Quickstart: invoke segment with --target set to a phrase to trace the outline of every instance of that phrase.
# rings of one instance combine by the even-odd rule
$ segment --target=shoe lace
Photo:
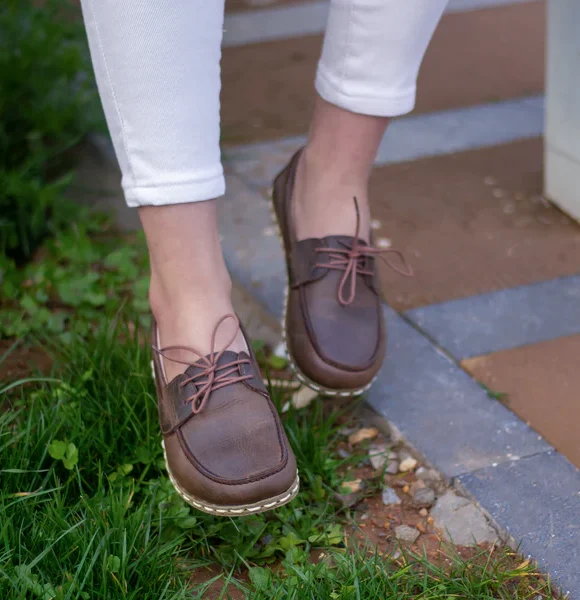
[[[238,359],[218,366],[219,360],[233,342],[239,330],[239,319],[233,314],[227,314],[220,319],[214,328],[211,338],[210,353],[206,355],[191,347],[178,345],[165,347],[160,349],[153,346],[153,350],[163,358],[178,363],[199,368],[199,373],[189,377],[180,382],[179,387],[182,389],[191,382],[199,386],[199,381],[205,379],[197,391],[186,399],[185,403],[192,403],[192,413],[197,414],[203,410],[207,403],[212,392],[230,385],[254,378],[252,374],[244,375],[233,375],[239,372],[239,366],[245,364],[251,364],[250,359]],[[230,341],[220,350],[215,352],[215,343],[217,332],[222,323],[228,319],[234,319],[236,327]],[[196,355],[200,358],[193,363],[170,357],[167,353],[176,350],[187,351]]]
[[[360,222],[360,213],[358,201],[355,196],[354,201],[356,213],[356,225],[354,237],[352,244],[340,242],[344,249],[325,247],[316,249],[315,252],[320,254],[324,253],[328,255],[329,261],[325,263],[315,262],[315,267],[344,271],[338,287],[337,295],[339,303],[343,306],[351,305],[355,297],[357,274],[370,276],[374,276],[374,268],[364,269],[364,260],[368,257],[378,257],[388,266],[397,273],[406,277],[411,277],[415,274],[400,251],[389,248],[377,248],[359,244]],[[403,266],[404,270],[386,258],[386,254],[392,254],[398,257]],[[347,282],[349,286],[349,292],[348,299],[344,297]]]

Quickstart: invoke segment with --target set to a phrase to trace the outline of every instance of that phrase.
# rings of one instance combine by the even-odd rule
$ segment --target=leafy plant
[[[14,261],[0,255],[0,337],[21,337],[30,334],[48,334],[68,341],[76,334],[86,336],[90,330],[105,326],[124,306],[127,313],[140,315],[141,321],[146,321],[149,310],[147,298],[148,286],[148,256],[143,235],[125,238],[112,233],[111,224],[106,217],[78,209],[77,217],[68,222],[68,227],[58,232],[43,246],[42,259],[18,268]]]
[[[72,470],[78,462],[78,450],[74,443],[68,443],[64,441],[57,440],[53,440],[49,446],[48,451],[51,457],[62,462],[64,466],[67,470]]]
[[[86,43],[74,4],[57,0],[38,2],[31,0],[4,0],[0,12],[0,113],[2,117],[0,124],[0,254],[5,254],[20,262],[28,260],[43,238],[63,225],[71,215],[72,205],[62,196],[70,180],[68,172],[72,163],[70,149],[101,120],[93,81],[87,59]]]

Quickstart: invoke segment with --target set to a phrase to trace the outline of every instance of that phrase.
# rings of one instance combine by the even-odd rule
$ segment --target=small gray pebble
[[[424,508],[432,506],[435,501],[435,492],[431,488],[427,487],[416,489],[413,495],[413,503],[415,506]]]
[[[384,444],[373,444],[369,449],[369,457],[372,467],[376,470],[382,469],[387,461],[389,454],[389,448]]]
[[[416,541],[420,534],[420,532],[416,529],[407,525],[400,525],[395,528],[395,535],[398,540],[412,544]]]
[[[397,505],[401,504],[401,500],[394,489],[390,487],[384,487],[382,493],[382,500],[384,505],[387,506],[393,505]]]
[[[441,481],[441,477],[436,470],[427,468],[422,466],[417,469],[415,473],[417,478],[421,480],[427,484],[430,485],[437,483]]]
[[[434,520],[434,525],[442,532],[444,539],[449,540],[458,545],[469,546],[486,542],[495,544],[498,540],[498,534],[490,524],[482,511],[468,499],[458,495],[454,491],[450,490],[439,498],[431,512],[431,516]]]

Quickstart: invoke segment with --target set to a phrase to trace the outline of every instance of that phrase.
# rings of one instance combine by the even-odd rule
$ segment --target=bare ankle
[[[359,236],[368,242],[370,223],[370,212],[368,200],[368,180],[364,177],[354,176],[344,171],[324,164],[316,158],[312,160],[303,153],[298,166],[292,200],[293,206],[293,216],[298,239],[322,237],[330,235],[354,235],[356,224],[356,212],[354,198],[357,199],[361,218]]]
[[[195,278],[195,286],[188,276],[182,281],[168,281],[152,273],[149,294],[150,306],[157,321],[164,321],[173,318],[184,312],[199,311],[204,312],[211,306],[220,306],[227,310],[231,308],[231,302],[232,284],[229,276],[222,278]]]
[[[162,348],[174,346],[181,346],[195,349],[200,355],[182,350],[178,357],[182,361],[193,363],[202,356],[225,349],[234,335],[234,341],[227,348],[235,352],[247,351],[247,344],[240,330],[236,334],[234,321],[227,321],[222,324],[217,332],[214,346],[212,348],[212,334],[217,323],[227,314],[235,314],[231,299],[231,283],[219,290],[213,288],[211,291],[201,286],[196,289],[180,290],[178,295],[168,296],[166,291],[154,283],[151,287],[150,294],[151,308],[159,330],[158,342]],[[163,360],[169,381],[187,368],[182,363]]]

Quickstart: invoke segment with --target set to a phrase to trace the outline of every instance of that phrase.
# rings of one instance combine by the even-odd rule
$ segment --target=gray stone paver
[[[245,183],[239,175],[231,174],[227,178],[228,191],[218,206],[219,229],[221,233],[228,232],[222,238],[222,245],[226,261],[232,275],[274,315],[281,316],[283,301],[283,292],[286,281],[284,266],[284,259],[280,244],[269,210],[269,202],[265,190],[259,191]]]
[[[234,282],[232,293],[232,300],[235,311],[238,317],[243,324],[251,340],[262,340],[271,348],[275,348],[280,343],[281,339],[280,330],[277,322],[268,311],[265,310],[245,288]]]
[[[275,6],[275,0],[271,0],[267,2],[252,2],[248,0],[247,5],[265,6],[259,10],[230,13],[226,14],[224,26],[223,47],[232,47],[315,34],[320,34],[324,32],[328,16],[329,3],[324,0],[310,0],[304,3],[293,3],[289,5]],[[526,2],[532,0],[451,0],[446,8],[446,13],[455,13]]]
[[[499,541],[498,534],[488,521],[484,513],[473,504],[469,499],[458,495],[451,489],[438,499],[431,512],[431,516],[434,521],[434,525],[442,532],[444,539],[451,541],[458,545],[468,546],[484,543],[495,543]]]
[[[440,345],[458,359],[488,354],[497,351],[580,333],[580,274],[538,283],[424,307],[407,312],[406,316]]]
[[[478,503],[493,517],[495,521],[521,545],[519,549],[522,554],[534,556],[543,571],[550,573],[554,582],[570,595],[571,600],[580,600],[580,472],[557,451],[535,455],[515,462],[506,463],[462,476],[459,481],[466,491],[477,499]]]

